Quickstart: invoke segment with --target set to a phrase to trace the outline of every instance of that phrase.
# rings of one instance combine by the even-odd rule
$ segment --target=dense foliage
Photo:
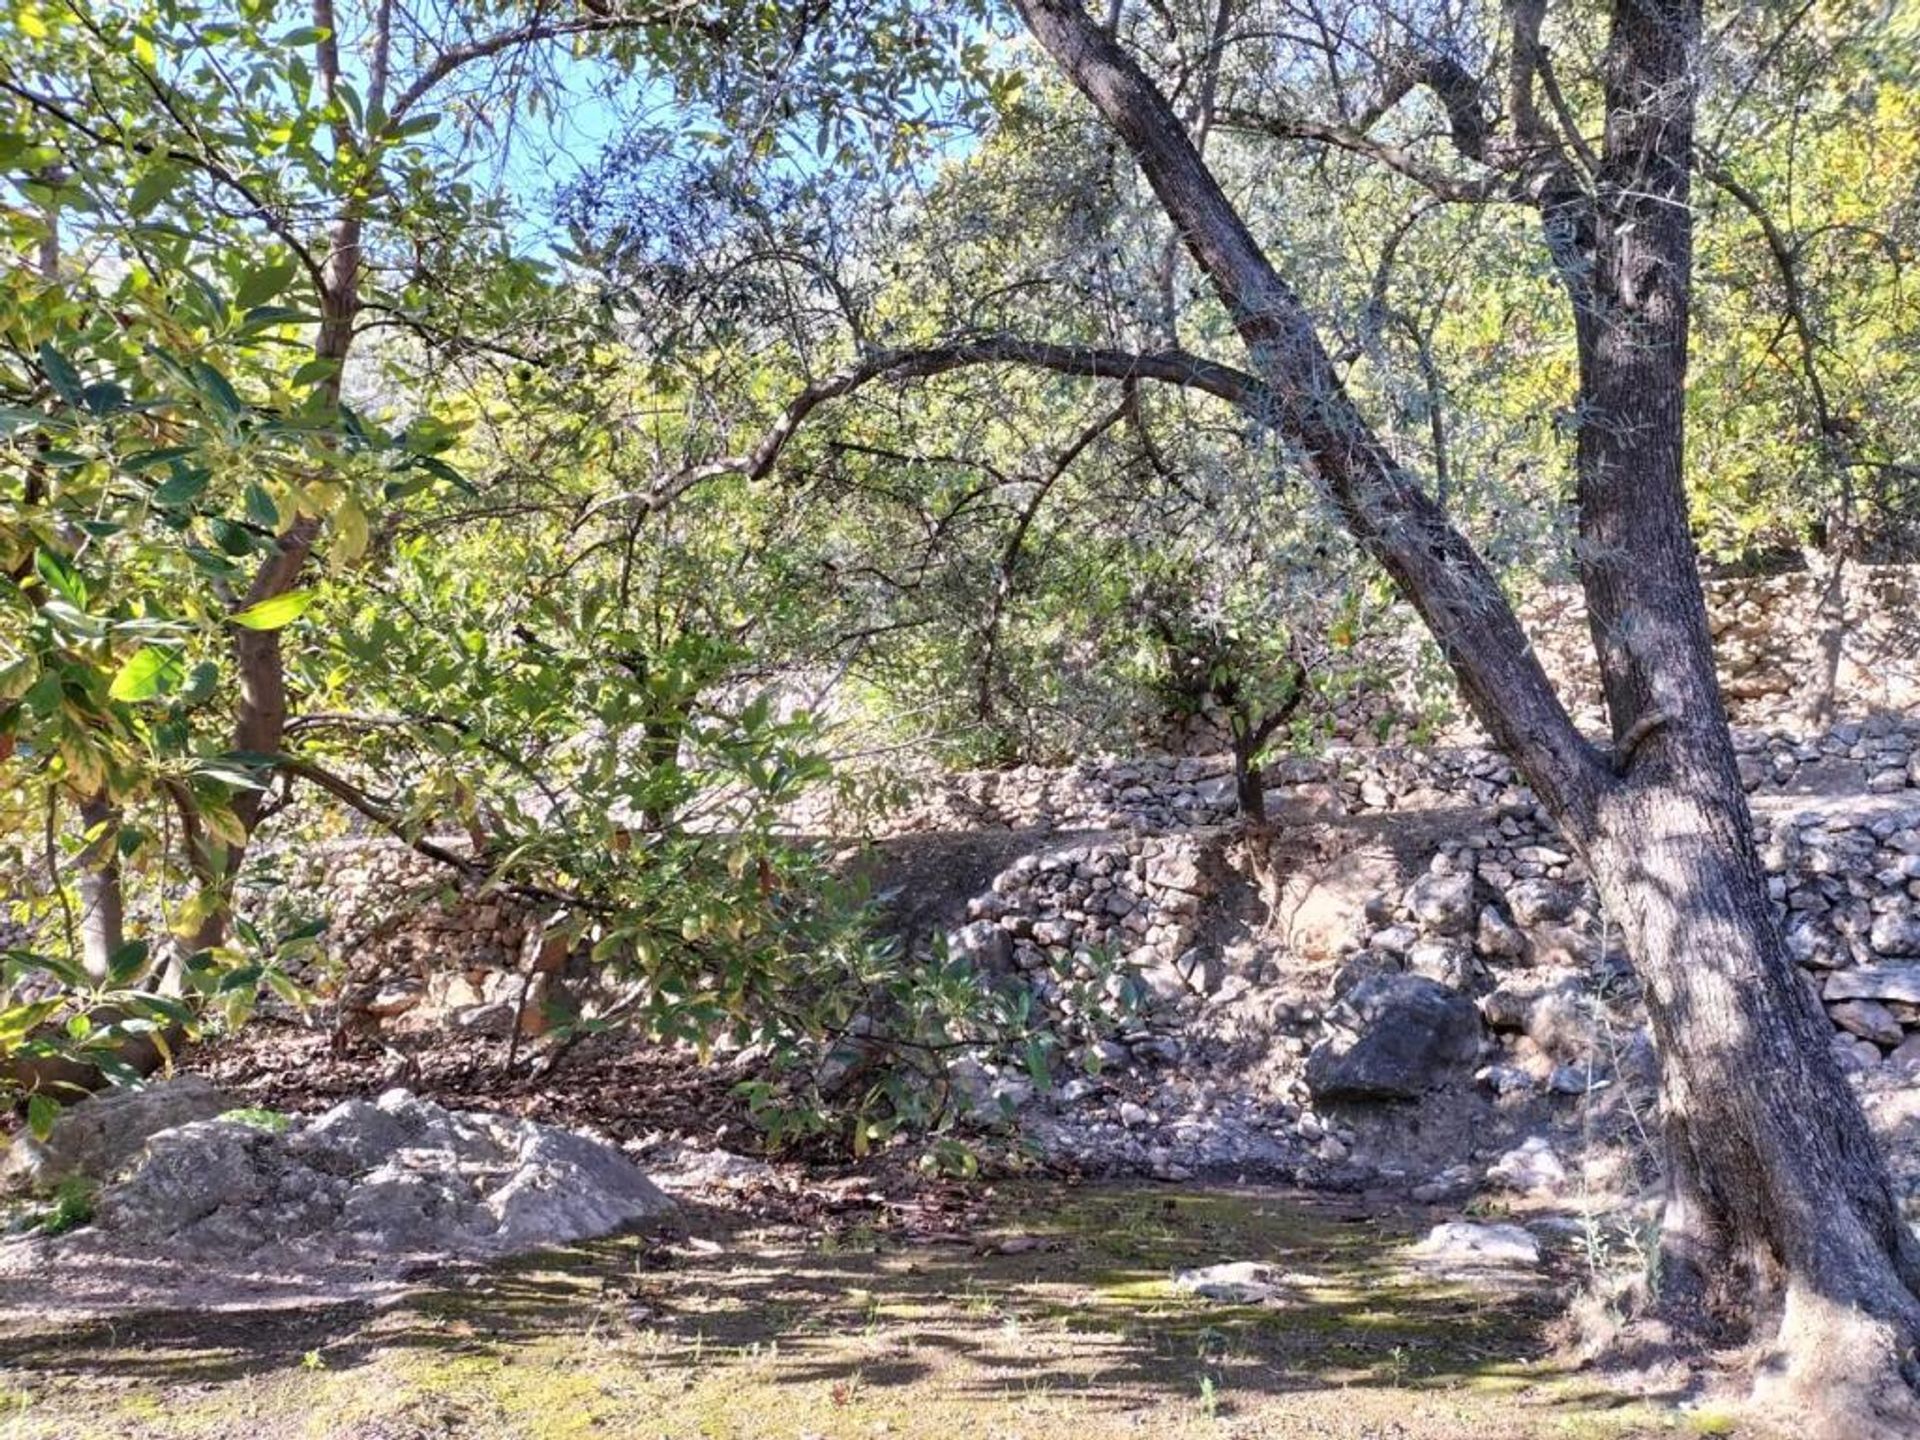
[[[865,924],[864,900],[788,822],[797,802],[873,751],[991,763],[1151,741],[1196,714],[1219,726],[1248,772],[1277,749],[1317,744],[1358,690],[1395,694],[1369,718],[1402,733],[1442,718],[1451,702],[1433,655],[1274,439],[1217,398],[1154,381],[879,358],[994,336],[1139,354],[1206,354],[1232,330],[1131,165],[983,5],[318,4],[9,2],[0,54],[0,403],[0,844],[15,890],[0,1055],[47,1114],[40,1062],[62,1054],[109,1066],[131,1035],[166,1043],[210,1012],[235,1022],[317,943],[295,896],[262,901],[255,839],[371,827],[424,847],[468,882],[519,894],[614,978],[613,1000],[568,1025],[631,1024],[703,1048],[724,1037],[788,1060],[817,1116],[819,1058],[885,1022],[900,1043],[854,1098],[860,1139],[929,1113],[926,1059],[962,1043],[1016,1043],[1040,1074],[1056,1055],[1020,997],[982,991],[944,959],[909,966]],[[1909,556],[1914,542],[1920,312],[1905,271],[1920,235],[1920,10],[1826,1],[1791,12],[1756,5],[1716,33],[1706,113],[1691,438],[1698,545],[1727,564]],[[1255,148],[1216,94],[1304,112],[1326,107],[1328,79],[1183,49],[1180,4],[1142,11],[1215,165],[1337,333],[1348,381],[1520,591],[1563,577],[1574,355],[1526,212],[1437,203],[1420,184],[1344,147]],[[1445,146],[1446,117],[1429,98],[1393,122],[1410,171]]]

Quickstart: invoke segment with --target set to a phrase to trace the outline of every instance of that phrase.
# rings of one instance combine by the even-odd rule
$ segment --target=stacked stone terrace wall
[[[1920,1020],[1920,663],[1920,584],[1912,567],[1855,567],[1846,573],[1846,632],[1834,688],[1840,712],[1861,717],[1809,734],[1803,703],[1820,670],[1825,617],[1819,577],[1801,574],[1716,581],[1708,588],[1741,769],[1795,952],[1861,1061],[1901,1049]],[[1220,753],[1085,758],[1071,765],[923,775],[888,809],[854,815],[815,805],[794,812],[797,833],[887,836],[978,830],[1036,831],[1033,852],[998,878],[955,940],[989,960],[1044,977],[1092,950],[1122,954],[1164,990],[1206,988],[1223,966],[1197,939],[1235,807],[1230,758]],[[1433,862],[1472,875],[1477,907],[1525,931],[1542,883],[1576,892],[1548,944],[1578,933],[1589,959],[1603,927],[1586,881],[1510,764],[1482,743],[1427,747],[1345,744],[1269,766],[1270,807],[1282,825],[1463,809],[1462,837],[1438,848]],[[448,871],[394,841],[359,839],[280,849],[271,862],[286,878],[270,905],[332,918],[326,951],[359,974],[424,976],[452,963],[487,1001],[524,954],[529,918],[521,905],[462,886]],[[1530,606],[1530,629],[1569,694],[1596,697],[1584,617],[1570,592],[1551,592]],[[1459,976],[1460,957],[1424,950],[1419,967]],[[1599,730],[1597,697],[1579,717]],[[1344,942],[1353,950],[1375,949],[1362,932]],[[1092,832],[1053,843],[1047,832]]]
[[[1828,644],[1838,644],[1831,685],[1836,714],[1910,713],[1920,708],[1920,565],[1854,565],[1842,570],[1839,615],[1826,613],[1828,577],[1811,571],[1710,580],[1706,590],[1721,686],[1734,724],[1759,729],[1796,729],[1806,725],[1811,700],[1828,685]],[[1523,608],[1523,619],[1551,676],[1577,703],[1577,719],[1597,729],[1602,721],[1599,684],[1583,602],[1572,587],[1555,587]]]

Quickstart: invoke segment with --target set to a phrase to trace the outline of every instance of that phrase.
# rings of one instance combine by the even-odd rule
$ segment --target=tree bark
[[[1616,741],[1609,757],[1580,738],[1540,667],[1499,586],[1465,538],[1387,452],[1347,395],[1307,314],[1218,187],[1165,99],[1120,45],[1072,0],[1018,0],[1031,32],[1126,144],[1238,328],[1255,375],[1273,390],[1272,423],[1301,450],[1352,534],[1384,567],[1436,636],[1475,714],[1518,765],[1587,864],[1641,978],[1659,1052],[1671,1191],[1665,1246],[1677,1296],[1715,1299],[1751,1316],[1778,1300],[1780,1356],[1762,1369],[1768,1396],[1797,1410],[1814,1433],[1846,1437],[1915,1433],[1912,1353],[1920,1333],[1920,1251],[1901,1219],[1888,1172],[1787,954],[1769,900],[1713,669],[1710,632],[1686,518],[1682,419],[1691,252],[1688,194],[1700,15],[1697,0],[1618,0],[1605,61],[1606,146],[1591,198],[1556,190],[1545,205],[1549,245],[1572,295],[1581,364],[1577,554]]]
[[[79,871],[75,885],[80,901],[79,921],[82,967],[90,979],[100,983],[108,977],[111,960],[125,943],[124,890],[118,844],[118,809],[104,792],[85,797],[79,808],[85,831],[100,832],[87,842],[78,857]]]
[[[1920,1337],[1920,1258],[1863,1115],[1835,1060],[1825,1020],[1802,992],[1771,906],[1714,670],[1709,622],[1688,529],[1683,427],[1692,250],[1692,128],[1700,17],[1698,0],[1642,0],[1617,5],[1605,62],[1607,125],[1593,208],[1592,251],[1574,295],[1582,417],[1576,453],[1580,576],[1623,774],[1605,792],[1585,849],[1603,897],[1642,979],[1662,1065],[1665,1132],[1677,1156],[1666,1227],[1668,1269],[1684,1290],[1748,1304],[1784,1283],[1788,1344],[1780,1385],[1829,1412],[1849,1399],[1871,1407],[1877,1385],[1900,1382],[1900,1358]],[[1846,1433],[1865,1433],[1857,1406]]]

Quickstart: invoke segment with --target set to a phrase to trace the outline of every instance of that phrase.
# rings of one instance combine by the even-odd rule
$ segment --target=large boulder
[[[1382,973],[1360,981],[1328,1013],[1332,1033],[1309,1053],[1304,1077],[1317,1101],[1389,1100],[1412,1099],[1448,1080],[1479,1056],[1482,1029],[1479,1011],[1464,995],[1424,976]]]
[[[579,1134],[499,1114],[449,1111],[401,1091],[390,1091],[375,1101],[349,1100],[310,1120],[295,1120],[282,1131],[234,1119],[199,1120],[151,1135],[139,1164],[102,1192],[90,1244],[164,1255],[177,1263],[293,1269],[353,1263],[373,1266],[420,1257],[486,1259],[593,1238],[670,1213],[674,1204],[616,1149]]]
[[[0,1170],[0,1189],[10,1192],[48,1190],[67,1178],[80,1177],[99,1182],[110,1180],[140,1157],[150,1139],[158,1133],[195,1122],[209,1120],[235,1107],[237,1102],[202,1077],[183,1075],[132,1089],[116,1089],[86,1097],[60,1111],[45,1141],[24,1133],[13,1143]]]

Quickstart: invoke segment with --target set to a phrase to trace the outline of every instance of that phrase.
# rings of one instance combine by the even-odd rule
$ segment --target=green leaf
[[[194,666],[179,697],[182,703],[189,706],[199,706],[212,697],[219,677],[219,665],[210,661],[204,661]]]
[[[144,216],[181,184],[180,173],[168,165],[149,169],[134,186],[129,201],[130,212],[136,218]]]
[[[34,1137],[44,1141],[49,1137],[60,1108],[57,1102],[45,1095],[35,1094],[28,1098],[27,1115],[29,1128]]]
[[[198,389],[231,415],[239,415],[245,412],[246,407],[228,380],[216,370],[205,362],[195,360],[189,367]]]
[[[121,946],[109,960],[107,977],[110,984],[117,988],[130,984],[141,972],[147,963],[149,948],[146,941],[136,939]]]
[[[280,517],[278,509],[271,497],[261,485],[256,482],[247,485],[245,495],[245,510],[248,518],[256,524],[267,529],[274,529],[278,527]]]
[[[264,305],[281,294],[297,273],[295,262],[286,261],[251,268],[242,276],[235,294],[235,306],[245,312]]]
[[[318,323],[319,317],[295,307],[283,305],[263,305],[248,309],[243,317],[242,329],[249,333],[281,325]]]
[[[60,557],[49,550],[42,549],[35,552],[34,568],[37,575],[52,591],[70,604],[74,609],[85,611],[89,597],[87,587],[79,574]]]
[[[78,372],[69,360],[50,342],[40,344],[37,353],[40,367],[59,397],[70,406],[81,403],[83,383]]]
[[[311,590],[296,590],[264,600],[242,610],[229,617],[232,623],[255,631],[268,631],[280,629],[297,619],[316,601],[317,593]]]
[[[156,504],[169,509],[185,506],[197,499],[210,483],[211,473],[204,469],[181,469],[175,470],[171,477],[156,489],[153,497]]]
[[[291,376],[291,383],[296,386],[311,386],[316,385],[329,378],[339,370],[341,364],[335,359],[322,357],[307,361]]]
[[[178,683],[185,667],[175,652],[148,645],[133,653],[121,667],[111,684],[108,695],[117,702],[136,703],[151,699]]]

